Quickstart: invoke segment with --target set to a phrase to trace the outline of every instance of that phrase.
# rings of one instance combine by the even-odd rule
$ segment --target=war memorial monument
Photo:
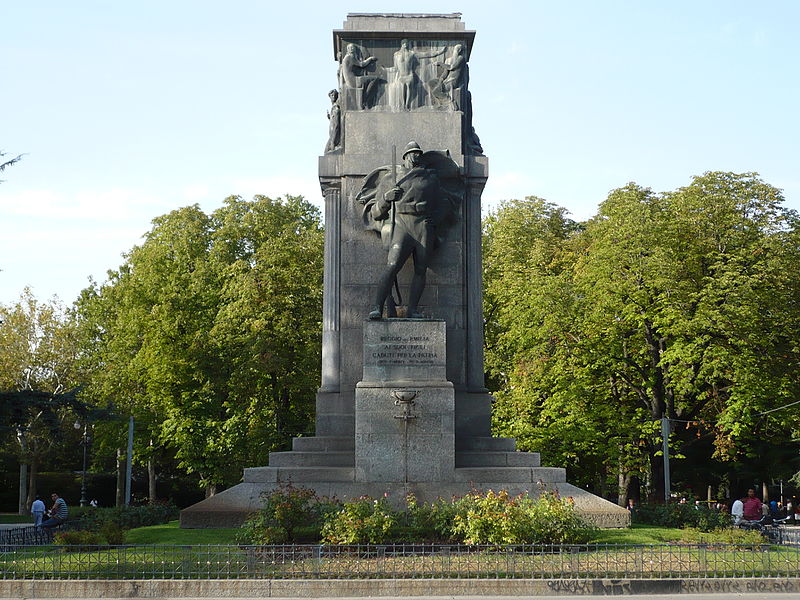
[[[468,68],[475,32],[466,29],[458,14],[349,14],[342,29],[333,31],[333,55],[338,66],[338,89],[331,91],[327,145],[319,161],[319,178],[325,202],[325,248],[321,383],[316,400],[316,436],[294,438],[292,451],[271,453],[268,466],[245,468],[243,482],[181,512],[182,528],[235,526],[261,506],[260,493],[290,484],[314,489],[318,495],[345,498],[388,495],[399,504],[409,491],[424,501],[464,494],[475,489],[505,489],[513,494],[557,490],[562,497],[572,497],[578,510],[599,526],[625,527],[630,521],[627,510],[567,483],[564,468],[540,466],[540,454],[516,451],[514,439],[490,436],[491,397],[484,385],[481,259],[481,195],[488,176],[488,162],[474,128]]]

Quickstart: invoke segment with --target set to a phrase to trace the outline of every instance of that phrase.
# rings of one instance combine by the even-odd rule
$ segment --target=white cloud
[[[256,177],[235,179],[230,186],[231,192],[248,199],[257,194],[265,195],[271,198],[284,197],[288,195],[301,195],[308,201],[318,206],[322,206],[323,200],[318,178],[314,175],[307,176],[293,175],[279,175],[270,177]]]
[[[82,190],[71,193],[65,193],[49,189],[27,189],[3,196],[0,212],[6,217],[28,217],[38,219],[54,219],[74,221],[86,220],[99,221],[126,221],[132,218],[152,215],[157,206],[163,205],[163,201],[138,190],[118,188],[112,188],[107,190]]]
[[[533,177],[527,173],[515,171],[506,171],[490,175],[486,187],[482,196],[484,209],[493,209],[501,200],[516,199],[522,199],[530,195],[535,195],[537,187],[540,187],[540,183]]]
[[[183,200],[192,203],[204,201],[211,195],[211,189],[207,184],[199,183],[197,184],[190,184],[185,186],[181,191],[181,196]]]

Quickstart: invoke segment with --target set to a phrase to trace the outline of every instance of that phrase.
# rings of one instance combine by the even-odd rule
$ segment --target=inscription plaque
[[[363,381],[381,382],[386,381],[443,381],[447,378],[445,374],[446,358],[445,344],[446,324],[442,320],[391,319],[378,321],[365,321]]]
[[[431,342],[431,338],[425,335],[417,336],[381,336],[380,341],[382,346],[372,352],[372,358],[378,366],[403,366],[407,365],[426,366],[433,365],[438,356],[435,346]]]

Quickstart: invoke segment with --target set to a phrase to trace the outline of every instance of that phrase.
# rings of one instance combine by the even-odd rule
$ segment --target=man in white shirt
[[[38,494],[31,506],[31,513],[34,518],[34,526],[38,527],[42,524],[43,516],[46,510],[45,503],[41,499],[41,498]]]
[[[744,505],[741,499],[736,499],[733,503],[731,510],[731,512],[733,519],[734,525],[738,525],[743,520],[744,512]]]

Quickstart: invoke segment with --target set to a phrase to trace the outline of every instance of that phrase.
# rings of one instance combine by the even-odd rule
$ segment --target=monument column
[[[322,342],[323,348],[320,392],[326,393],[339,392],[340,384],[339,376],[340,366],[339,313],[340,259],[340,228],[327,226],[325,230],[323,291],[323,323]],[[326,224],[338,223],[340,219],[341,183],[338,177],[325,178],[321,183],[325,202],[324,217]]]

